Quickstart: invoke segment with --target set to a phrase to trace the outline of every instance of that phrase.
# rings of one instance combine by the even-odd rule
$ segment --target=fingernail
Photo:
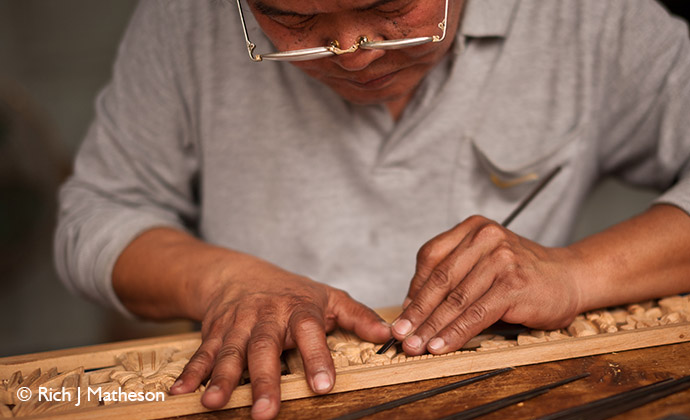
[[[209,394],[216,393],[220,391],[220,387],[217,385],[213,385],[206,389],[206,393]]]
[[[172,385],[171,389],[174,388],[180,387],[183,383],[184,382],[180,379],[179,379]]]
[[[388,323],[389,322],[382,321],[381,324],[385,327],[389,329],[392,327],[392,324]]]
[[[320,372],[314,376],[313,380],[315,391],[325,391],[329,389],[331,385],[331,381],[329,375],[324,372]]]
[[[411,302],[412,300],[408,297],[406,297],[402,305],[402,308],[403,310],[407,308],[407,307]]]
[[[393,323],[393,330],[398,334],[403,336],[408,334],[412,329],[412,325],[410,321],[406,319],[400,319]]]
[[[445,342],[442,338],[438,337],[436,337],[429,342],[429,348],[436,351],[440,351],[441,349],[445,347]]]
[[[270,400],[266,397],[260,397],[253,405],[252,409],[252,413],[255,414],[262,413],[269,409],[270,407]]]
[[[410,347],[415,348],[419,348],[422,343],[422,339],[418,336],[414,335],[410,337],[408,337],[405,341],[405,343]]]

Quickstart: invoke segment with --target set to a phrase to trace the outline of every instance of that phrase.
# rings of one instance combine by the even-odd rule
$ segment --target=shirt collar
[[[467,37],[503,37],[507,36],[514,12],[519,0],[466,0],[465,8],[459,33]]]

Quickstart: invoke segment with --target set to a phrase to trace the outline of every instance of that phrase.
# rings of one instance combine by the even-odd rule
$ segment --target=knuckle
[[[293,326],[295,333],[299,335],[304,334],[313,333],[319,331],[323,329],[323,323],[311,315],[308,315],[296,320]]]
[[[425,314],[426,310],[425,306],[423,304],[419,299],[416,299],[411,302],[406,310],[407,314],[415,315],[412,317],[407,316],[408,319],[413,318],[415,318],[424,314]]]
[[[276,334],[267,331],[263,331],[257,332],[255,330],[250,339],[249,345],[252,349],[252,351],[257,351],[262,352],[282,347],[279,339]]]
[[[469,337],[469,332],[468,323],[458,320],[450,324],[446,329],[446,334],[450,341],[463,341]]]
[[[443,267],[438,267],[430,274],[428,281],[429,284],[432,288],[445,290],[449,289],[452,280],[447,270]]]
[[[328,365],[331,360],[330,354],[325,355],[318,351],[311,351],[307,352],[302,352],[303,356],[303,361],[305,365],[309,367],[313,370],[319,370],[323,367]],[[328,358],[324,357],[328,355]],[[310,350],[315,350],[314,348]]]
[[[291,315],[288,321],[288,331],[293,340],[299,341],[305,339],[312,339],[315,335],[325,337],[325,325],[326,321],[322,313],[313,309],[305,308],[301,308],[294,311]]]
[[[510,266],[514,265],[517,261],[518,257],[516,251],[509,244],[504,242],[497,246],[493,252],[493,256],[496,262],[504,266]]]
[[[340,301],[345,300],[352,300],[352,299],[351,295],[347,292],[343,290],[339,289],[332,289],[331,292],[333,296],[334,297],[338,300]]]
[[[190,377],[194,377],[200,380],[207,376],[211,369],[209,365],[202,366],[198,364],[195,364],[190,361],[185,367],[182,374],[180,376]]]
[[[437,245],[436,240],[432,240],[421,246],[419,250],[418,250],[416,259],[418,265],[424,267],[431,261],[435,261],[443,257],[443,253],[441,247]]]
[[[318,305],[310,298],[306,296],[293,296],[288,299],[287,306],[288,310],[293,316],[298,315],[307,314],[311,314],[318,311]]]
[[[447,296],[445,300],[450,307],[455,310],[459,310],[465,307],[469,301],[469,297],[465,290],[460,288],[456,288],[451,291]]]
[[[460,224],[469,224],[474,225],[483,224],[490,220],[483,216],[474,214],[468,217]]]
[[[438,317],[432,316],[424,322],[424,324],[417,330],[416,335],[424,337],[429,337],[441,330],[444,326],[441,321]]]
[[[466,312],[466,316],[469,324],[477,324],[481,322],[486,318],[488,314],[488,310],[484,304],[480,303],[476,303],[468,308]]]
[[[241,324],[241,320],[238,317],[238,311],[231,311],[202,321],[202,340],[205,346],[211,346],[217,349],[222,346],[224,339],[228,332]]]
[[[212,365],[215,359],[215,355],[207,349],[203,348],[199,348],[194,354],[187,365],[187,368],[191,371],[198,371],[205,370],[206,367]]]
[[[258,375],[256,376],[251,378],[251,382],[252,386],[260,389],[264,389],[272,387],[275,385],[276,381],[271,379],[269,376],[265,375]]]
[[[226,343],[220,350],[218,353],[218,362],[222,361],[225,362],[235,362],[241,364],[244,362],[245,349],[237,344],[233,343]]]
[[[473,237],[473,242],[484,243],[496,243],[501,242],[507,240],[507,234],[505,229],[501,226],[493,221],[489,221],[477,228],[475,233]]]

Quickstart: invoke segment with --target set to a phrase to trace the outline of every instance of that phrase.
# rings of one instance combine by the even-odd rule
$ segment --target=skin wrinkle
[[[442,34],[437,24],[443,19],[444,1],[422,2],[418,0],[395,0],[386,4],[392,6],[399,4],[400,15],[390,16],[378,10],[364,10],[376,4],[369,1],[357,0],[346,2],[319,2],[304,0],[295,0],[287,6],[274,0],[264,0],[257,9],[257,2],[248,2],[259,25],[278,51],[285,51],[329,45],[336,38],[343,49],[350,48],[362,34],[368,36],[371,40],[398,39]],[[386,104],[394,119],[398,118],[426,74],[443,59],[450,49],[458,26],[464,2],[458,0],[449,2],[447,39],[440,43],[433,43],[397,50],[361,50],[345,55],[291,63],[312,77],[322,82],[348,101],[361,105]],[[261,13],[261,9],[288,11],[301,15],[315,14],[309,21],[309,25],[303,28],[290,28],[284,25],[279,18]],[[380,79],[384,77],[386,81],[374,86],[360,84]]]
[[[588,310],[688,291],[687,282],[690,235],[678,234],[690,230],[690,220],[682,210],[668,205],[655,205],[642,214],[564,248],[547,248],[521,237],[478,215],[433,238],[424,248],[410,288],[410,302],[399,320],[406,333],[393,332],[399,340],[403,334],[422,341],[413,353],[423,351],[431,337],[446,343],[432,352],[441,353],[458,349],[465,341],[499,319],[525,321],[526,327],[564,326],[563,319]],[[237,250],[216,247],[175,228],[152,228],[134,239],[119,256],[113,271],[113,287],[124,305],[139,316],[160,319],[184,315],[203,322],[203,342],[180,376],[181,383],[170,389],[174,395],[193,391],[213,368],[211,381],[201,402],[209,408],[218,408],[227,402],[249,359],[252,384],[261,386],[253,392],[258,408],[254,418],[266,419],[274,416],[280,404],[278,356],[282,348],[275,348],[257,356],[251,340],[257,317],[275,313],[276,324],[264,324],[264,328],[283,327],[268,333],[292,337],[302,354],[323,355],[322,361],[304,362],[309,382],[314,389],[315,372],[327,371],[334,380],[334,371],[320,323],[352,330],[365,341],[384,342],[391,332],[370,309],[349,298],[346,293]],[[293,64],[326,84],[347,100],[358,103],[387,104],[393,115],[402,110],[422,77],[444,57],[452,43],[462,10],[462,0],[451,0],[448,41],[397,51],[359,51],[352,54]],[[315,8],[329,13],[300,31],[288,31],[286,27],[264,16],[264,29],[278,47],[288,47],[300,39],[306,47],[322,45],[320,41],[334,35],[346,41],[366,32],[395,36],[408,28],[410,36],[438,34],[437,17],[442,0],[416,1],[420,8],[403,19],[390,19],[354,10],[353,6],[369,4],[362,0],[341,1],[293,0],[266,0],[272,3]],[[434,269],[455,268],[450,273],[456,292],[470,296],[465,313],[455,317],[436,310],[448,295],[447,287],[436,288],[429,278]],[[492,252],[498,243],[508,243],[517,257],[517,268],[509,258],[497,258]],[[386,74],[393,75],[390,85],[368,90],[356,86]],[[197,280],[198,289],[189,293],[186,288],[191,277]],[[424,320],[438,312],[443,317],[424,326]],[[313,307],[310,314],[293,302],[305,302]],[[614,261],[626,261],[630,264],[614,265]],[[273,377],[268,382],[256,377]],[[430,330],[446,325],[440,332]]]

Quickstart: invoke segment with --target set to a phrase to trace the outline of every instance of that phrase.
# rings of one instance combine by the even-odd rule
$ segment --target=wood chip
[[[566,330],[573,336],[578,337],[582,337],[595,335],[599,334],[599,329],[590,321],[584,318],[576,318]]]

